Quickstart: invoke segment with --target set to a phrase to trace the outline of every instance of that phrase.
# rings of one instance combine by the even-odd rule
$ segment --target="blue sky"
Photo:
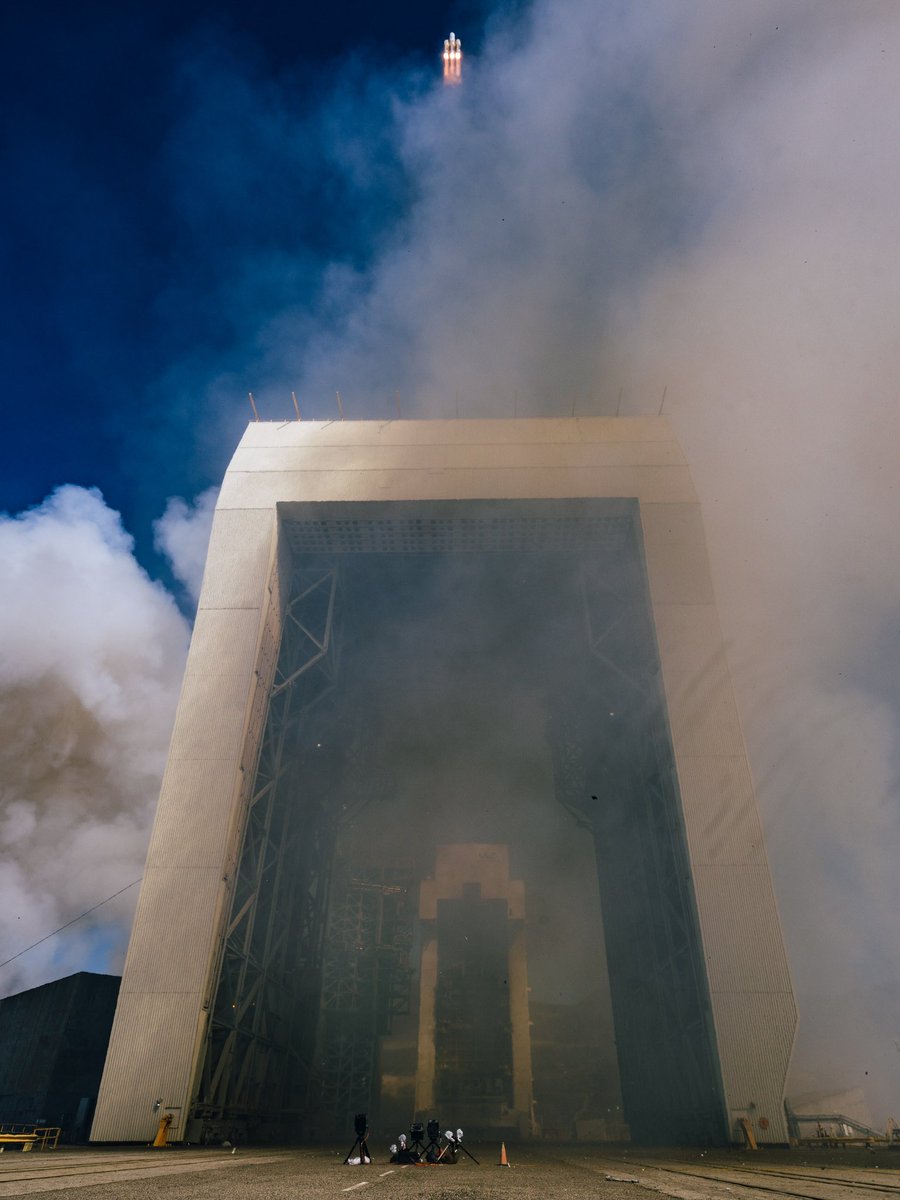
[[[98,487],[135,532],[140,556],[157,570],[148,529],[170,493],[194,494],[218,479],[249,410],[243,393],[254,381],[240,378],[233,415],[205,440],[183,391],[203,384],[210,364],[240,361],[259,311],[311,300],[324,260],[365,258],[372,224],[353,211],[359,200],[334,164],[317,115],[337,88],[372,111],[387,100],[366,92],[370,66],[436,75],[441,41],[454,21],[477,41],[482,17],[478,0],[460,0],[436,5],[340,3],[317,8],[270,3],[254,6],[205,0],[57,3],[4,4],[0,31],[9,56],[2,83],[4,187],[0,196],[0,271],[3,287],[0,369],[7,395],[6,433],[0,444],[0,510],[19,512],[65,481]],[[377,217],[403,198],[404,179],[387,160],[379,186]],[[290,270],[261,272],[243,296],[234,280],[241,263],[290,260]]]

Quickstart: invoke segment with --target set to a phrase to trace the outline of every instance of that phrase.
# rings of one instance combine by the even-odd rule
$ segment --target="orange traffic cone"
[[[504,1141],[501,1145],[500,1157],[498,1166],[505,1167],[509,1167],[510,1165],[507,1157],[507,1153]]]

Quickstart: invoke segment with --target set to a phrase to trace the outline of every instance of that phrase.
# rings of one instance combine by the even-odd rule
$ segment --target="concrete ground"
[[[393,1166],[371,1146],[379,1160],[366,1167],[342,1166],[345,1149],[212,1149],[80,1148],[23,1154],[10,1149],[0,1155],[0,1197],[53,1193],[53,1200],[214,1200],[304,1200],[315,1197],[351,1198],[371,1193],[374,1200],[402,1200],[423,1197],[434,1200],[640,1200],[640,1196],[668,1196],[683,1200],[770,1200],[774,1197],[804,1197],[808,1200],[871,1200],[893,1195],[900,1199],[900,1152],[833,1151],[825,1150],[747,1153],[714,1151],[618,1150],[580,1145],[510,1147],[510,1169],[497,1167],[498,1147],[470,1146],[481,1166],[464,1159],[454,1166]]]

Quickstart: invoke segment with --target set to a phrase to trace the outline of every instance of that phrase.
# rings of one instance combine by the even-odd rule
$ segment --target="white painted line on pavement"
[[[346,1188],[341,1189],[343,1192],[347,1192],[358,1189],[360,1187],[368,1185],[369,1181],[363,1181]]]

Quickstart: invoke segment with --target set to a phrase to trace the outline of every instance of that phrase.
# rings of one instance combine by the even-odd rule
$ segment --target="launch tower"
[[[171,1139],[345,1136],[355,1110],[370,1110],[389,1134],[463,1095],[491,1128],[567,1136],[579,1126],[645,1143],[732,1142],[747,1119],[760,1143],[787,1142],[782,1092],[795,1029],[795,1008],[751,781],[716,612],[699,507],[687,464],[665,420],[598,418],[251,423],[221,486],[193,637],[94,1124],[93,1140],[150,1140],[162,1109],[172,1112]],[[500,1031],[490,1072],[472,1066],[478,1021],[452,1008],[462,987]],[[472,867],[479,852],[495,865]]]

